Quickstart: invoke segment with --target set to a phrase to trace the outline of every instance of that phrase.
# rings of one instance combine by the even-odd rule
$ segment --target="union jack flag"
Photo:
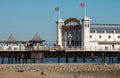
[[[85,3],[80,3],[80,7],[83,7],[81,8],[85,7]]]
[[[59,11],[59,7],[56,7],[55,10],[57,13]]]

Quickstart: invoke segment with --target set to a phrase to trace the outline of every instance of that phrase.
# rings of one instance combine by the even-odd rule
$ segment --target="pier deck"
[[[80,49],[76,48],[78,49],[74,48],[45,48],[43,49],[37,49],[39,50],[35,49],[37,50],[32,49],[20,50],[0,50],[0,58],[1,64],[4,64],[4,60],[6,57],[8,61],[6,62],[9,64],[14,64],[12,63],[18,64],[23,63],[27,63],[28,58],[30,61],[30,63],[35,63],[35,59],[40,59],[40,62],[38,63],[43,63],[43,59],[46,58],[58,58],[58,63],[60,62],[60,58],[64,58],[66,59],[65,62],[68,63],[69,63],[69,58],[73,58],[73,63],[78,63],[78,60],[76,59],[81,58],[83,63],[87,62],[85,60],[86,58],[90,58],[92,63],[94,63],[96,57],[97,58],[101,58],[102,62],[100,63],[105,63],[105,58],[109,58],[109,63],[114,63],[114,58],[118,59],[117,60],[116,64],[117,63],[120,63],[120,51],[118,50],[103,50],[91,51],[93,50],[89,51],[85,50],[78,48]],[[22,63],[21,61],[22,58]]]

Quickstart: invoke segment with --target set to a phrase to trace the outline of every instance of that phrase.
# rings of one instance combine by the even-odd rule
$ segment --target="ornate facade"
[[[88,18],[87,16],[85,17],[81,20],[79,20],[75,18],[70,18],[64,21],[63,21],[60,19],[57,23],[57,41],[59,46],[64,47],[79,47],[85,50],[89,50],[87,51],[94,50],[120,50],[120,24],[91,24],[90,22],[90,18]]]

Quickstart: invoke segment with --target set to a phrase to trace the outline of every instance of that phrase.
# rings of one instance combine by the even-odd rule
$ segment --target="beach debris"
[[[42,75],[46,75],[46,72],[45,74],[42,70],[40,73]]]
[[[24,72],[24,69],[20,67],[18,69],[17,67],[17,72]]]

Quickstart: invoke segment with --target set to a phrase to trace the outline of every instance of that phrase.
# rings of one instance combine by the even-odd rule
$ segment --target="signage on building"
[[[81,25],[76,25],[72,26],[74,25],[70,25],[68,26],[62,26],[62,29],[65,30],[70,30],[81,29],[82,28]]]

